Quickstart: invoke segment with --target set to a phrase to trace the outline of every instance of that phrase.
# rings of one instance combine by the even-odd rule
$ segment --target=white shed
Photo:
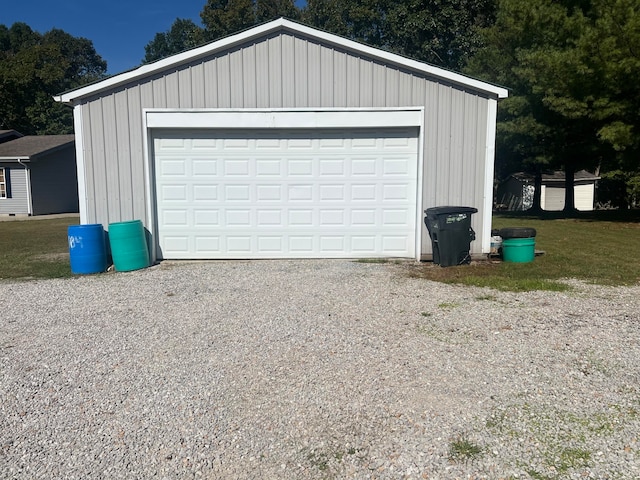
[[[489,252],[497,101],[508,94],[503,88],[367,46],[282,18],[188,51],[63,94],[55,98],[74,107],[81,222],[103,224],[140,218],[150,234],[152,259],[305,258],[339,258],[396,257],[430,259],[432,246],[422,220],[424,208],[442,205],[473,206],[479,210],[472,221],[479,240],[472,243],[472,255]]]

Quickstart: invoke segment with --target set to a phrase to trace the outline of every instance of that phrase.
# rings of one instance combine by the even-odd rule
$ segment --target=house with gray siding
[[[0,215],[38,215],[58,213],[78,213],[77,173],[75,157],[74,135],[21,136],[17,135],[0,145]]]
[[[423,221],[423,210],[432,206],[458,205],[478,208],[471,223],[479,239],[471,244],[472,254],[489,253],[490,240],[497,102],[508,95],[504,88],[374,48],[284,19],[279,19],[58,96],[57,100],[73,107],[75,127],[81,222],[103,224],[140,219],[149,233],[151,259],[318,258],[396,257],[430,259],[431,243]]]

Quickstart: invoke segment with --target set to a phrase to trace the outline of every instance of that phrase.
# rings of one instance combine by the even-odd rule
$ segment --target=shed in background
[[[533,174],[522,172],[511,174],[500,186],[497,196],[500,209],[514,211],[522,211],[533,207],[533,200],[535,184],[535,178]],[[564,209],[565,197],[565,174],[562,170],[542,173],[541,208],[547,211],[560,211]],[[582,169],[574,174],[574,200],[576,209],[582,211],[590,211],[595,209],[595,195],[597,182],[601,177]]]

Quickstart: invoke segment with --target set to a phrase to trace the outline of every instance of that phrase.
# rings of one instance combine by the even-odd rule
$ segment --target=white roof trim
[[[450,71],[372,47],[332,34],[281,18],[210,43],[166,58],[108,78],[102,81],[61,94],[54,97],[55,101],[71,104],[82,98],[116,86],[130,82],[162,70],[192,61],[217,51],[226,49],[254,38],[262,36],[281,29],[299,33],[340,47],[345,49],[357,51],[369,56],[413,70],[443,79],[503,98],[508,96],[507,89],[478,80]]]

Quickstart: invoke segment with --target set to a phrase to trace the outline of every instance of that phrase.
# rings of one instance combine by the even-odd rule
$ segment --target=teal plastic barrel
[[[507,262],[522,263],[532,262],[535,257],[535,238],[511,238],[502,240],[502,251],[503,261]]]
[[[73,225],[68,227],[68,240],[70,259],[71,272],[74,274],[92,274],[104,272],[107,268],[107,258],[105,238],[105,233],[102,224],[88,224],[84,225]]]
[[[119,222],[109,224],[109,242],[114,266],[117,271],[130,271],[145,268],[149,266],[149,258],[145,232],[144,228],[140,220],[133,220],[135,221]]]

